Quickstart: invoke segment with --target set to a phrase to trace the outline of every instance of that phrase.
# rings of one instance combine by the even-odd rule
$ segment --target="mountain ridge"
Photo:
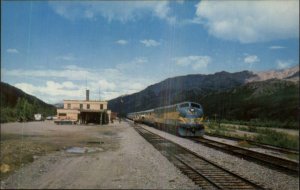
[[[253,73],[257,76],[252,77],[247,80],[247,82],[260,81],[262,81],[270,79],[283,79],[290,80],[294,81],[298,79],[299,81],[299,67],[297,66],[293,66],[295,67],[288,68],[286,69],[274,70],[259,72]]]

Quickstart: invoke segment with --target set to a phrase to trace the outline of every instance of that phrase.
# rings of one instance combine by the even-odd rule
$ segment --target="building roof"
[[[109,110],[98,110],[84,109],[78,109],[78,111],[83,112],[104,112]]]
[[[81,102],[108,102],[104,100],[62,100],[64,101],[68,101]]]

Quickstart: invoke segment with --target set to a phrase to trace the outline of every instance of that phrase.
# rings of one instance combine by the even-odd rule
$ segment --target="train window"
[[[189,107],[189,103],[185,103],[180,105],[181,108],[185,107]]]
[[[200,105],[193,103],[191,103],[191,107],[200,108]]]

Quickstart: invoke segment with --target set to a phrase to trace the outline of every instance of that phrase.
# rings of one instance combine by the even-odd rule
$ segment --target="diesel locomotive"
[[[135,122],[142,123],[149,125],[156,128],[176,135],[185,137],[186,136],[203,136],[204,132],[204,128],[203,119],[204,115],[202,106],[200,104],[192,102],[183,102],[177,104],[166,106],[138,112],[135,112],[127,114],[127,117]]]

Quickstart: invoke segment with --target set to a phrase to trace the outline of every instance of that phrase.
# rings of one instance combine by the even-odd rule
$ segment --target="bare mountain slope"
[[[261,81],[263,81],[271,79],[281,79],[295,81],[299,81],[299,68],[300,67],[296,66],[291,68],[280,70],[274,70],[263,72],[253,73],[256,75],[252,77],[248,79],[247,78],[247,82]]]

